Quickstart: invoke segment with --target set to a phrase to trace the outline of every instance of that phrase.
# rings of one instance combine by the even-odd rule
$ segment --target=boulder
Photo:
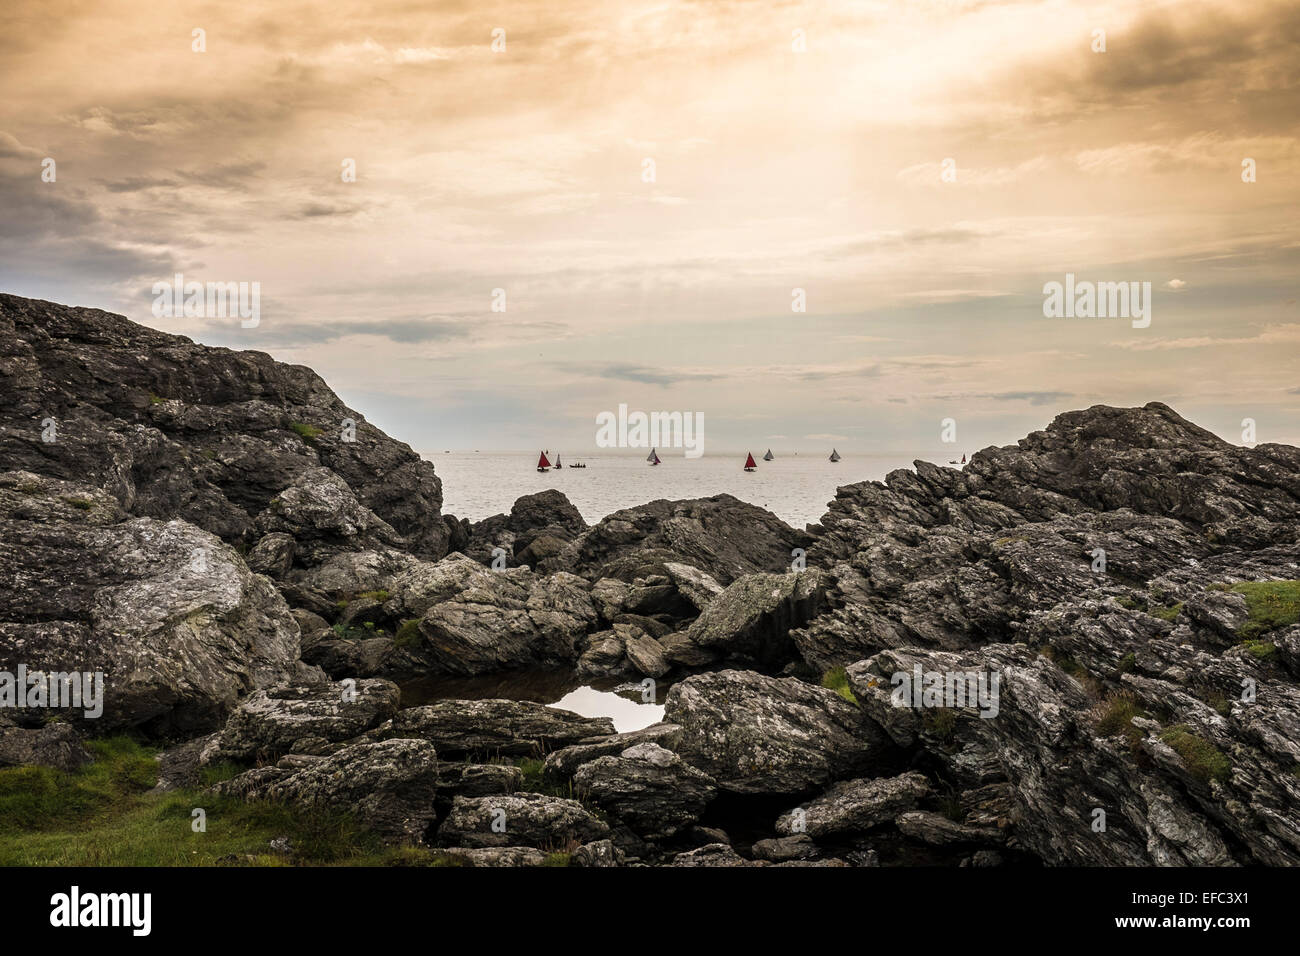
[[[835,784],[819,797],[779,818],[776,823],[776,832],[786,835],[805,834],[811,838],[862,832],[880,824],[889,822],[902,813],[913,808],[918,800],[929,793],[930,787],[925,777],[918,773],[907,773],[891,778],[850,780]]]
[[[666,838],[696,821],[716,792],[716,785],[707,775],[687,765],[675,754],[650,741],[630,747],[617,756],[603,756],[580,766],[572,778],[576,791],[647,839]]]
[[[759,794],[799,793],[862,769],[881,749],[885,739],[868,719],[837,693],[793,678],[774,678],[748,671],[730,670],[693,676],[672,686],[665,705],[665,720],[681,727],[675,750],[690,764],[714,777],[720,788],[738,793]]]
[[[384,680],[360,680],[353,686],[341,683],[323,683],[301,686],[283,686],[255,692],[239,704],[222,731],[204,753],[204,761],[225,760],[247,761],[272,759],[294,751],[302,741],[342,742],[358,736],[392,717],[397,711],[399,692],[396,685]]]
[[[590,738],[611,736],[616,732],[609,718],[585,718],[571,712],[527,701],[487,699],[483,700],[445,700],[399,711],[393,719],[393,731],[397,736],[418,738],[431,741],[445,758],[467,754],[537,756]]]
[[[434,804],[438,783],[438,763],[435,748],[424,740],[394,739],[385,741],[359,743],[342,749],[333,755],[308,762],[300,769],[258,768],[212,787],[219,794],[253,800],[282,801],[303,809],[322,809],[349,814],[390,843],[421,844],[434,817]]]
[[[12,471],[0,477],[0,660],[25,664],[30,671],[104,672],[103,715],[95,720],[97,732],[137,726],[157,733],[195,733],[217,727],[244,694],[307,673],[299,662],[299,630],[285,603],[267,578],[251,572],[237,552],[214,535],[184,521],[126,517],[115,501],[91,486]],[[81,720],[81,711],[63,712],[70,720]]]
[[[576,801],[537,793],[479,797],[456,797],[447,816],[438,829],[439,842],[447,846],[482,847],[524,846],[549,849],[566,847],[572,840],[584,843],[604,838],[609,827]]]

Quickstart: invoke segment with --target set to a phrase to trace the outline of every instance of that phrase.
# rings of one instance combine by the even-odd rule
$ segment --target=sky
[[[707,453],[746,447],[941,458],[1015,440],[1068,409],[1162,401],[1237,444],[1250,417],[1259,441],[1300,442],[1300,3],[1265,0],[1081,3],[1064,0],[748,0],[264,3],[6,0],[0,18],[0,290],[110,311],[212,345],[256,349],[317,370],[351,407],[417,449],[595,449],[596,415],[619,407],[704,415]],[[1070,273],[1080,281],[1151,283],[1151,319],[1045,317],[1044,286]],[[190,281],[259,282],[258,326],[227,316],[155,317],[153,285],[180,272]],[[942,444],[944,419],[954,420],[957,443]]]

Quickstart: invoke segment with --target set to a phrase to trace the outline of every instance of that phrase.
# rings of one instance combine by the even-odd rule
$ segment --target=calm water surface
[[[477,521],[495,514],[508,513],[516,498],[552,488],[562,491],[590,524],[613,512],[658,499],[688,499],[726,493],[769,510],[796,528],[820,521],[839,486],[867,480],[878,480],[897,467],[911,468],[913,457],[845,456],[839,463],[830,463],[825,455],[799,455],[763,462],[760,457],[765,449],[756,449],[757,471],[743,472],[744,454],[685,459],[678,449],[662,455],[662,464],[650,467],[641,455],[622,454],[571,458],[560,450],[562,460],[586,463],[586,469],[565,468],[542,473],[536,471],[537,452],[524,453],[424,452],[424,456],[434,464],[443,484],[444,513]]]

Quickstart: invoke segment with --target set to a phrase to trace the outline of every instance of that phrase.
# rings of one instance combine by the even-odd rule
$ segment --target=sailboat
[[[837,462],[841,460],[841,456],[839,455],[838,451],[833,448],[831,455],[829,457],[829,462]]]
[[[756,463],[751,453],[747,453],[747,458],[744,467],[744,471],[751,472],[756,469]]]
[[[537,469],[538,472],[547,472],[551,466],[546,456],[545,452],[542,452],[539,458]]]
[[[770,448],[769,448],[763,458],[764,461],[770,461],[774,460],[774,456]]]
[[[555,469],[560,469],[564,466],[561,463],[561,459],[558,453],[557,454],[554,465]]]
[[[967,463],[967,458],[965,454],[964,453],[961,460],[961,464],[963,465]]]
[[[656,449],[652,449],[651,454],[647,457],[647,461],[653,466],[659,465],[661,461],[658,456]]]

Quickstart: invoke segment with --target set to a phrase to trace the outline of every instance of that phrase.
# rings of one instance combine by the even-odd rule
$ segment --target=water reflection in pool
[[[670,685],[665,682],[656,682],[654,702],[645,701],[643,687],[639,681],[612,680],[584,682],[576,678],[571,671],[520,671],[470,677],[429,676],[400,683],[402,707],[412,707],[444,699],[501,699],[534,701],[571,711],[585,717],[609,717],[619,733],[640,729],[663,719],[663,703]]]

